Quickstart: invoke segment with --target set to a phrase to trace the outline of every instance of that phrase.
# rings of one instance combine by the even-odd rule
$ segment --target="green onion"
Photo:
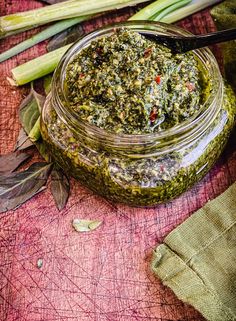
[[[60,3],[36,9],[9,15],[0,17],[0,38],[6,37],[10,34],[16,33],[20,30],[32,29],[32,27],[63,19],[71,18],[76,17],[94,14],[110,10],[117,9],[138,4],[148,0],[68,0]]]
[[[193,0],[182,0],[178,2],[177,2],[172,5],[171,5],[164,9],[160,12],[159,12],[153,16],[151,18],[152,21],[159,21],[168,14],[190,3]]]
[[[131,20],[146,20],[150,19],[151,21],[152,16],[153,16],[159,13],[164,9],[165,9],[170,6],[181,1],[182,0],[158,0],[145,7],[128,19]]]
[[[9,79],[10,83],[16,85],[22,85],[44,76],[52,72],[53,72],[60,60],[63,55],[71,45],[71,44],[65,46],[43,55],[27,62],[13,69],[12,70],[13,80]]]
[[[83,16],[85,17],[70,18],[72,19],[63,20],[51,26],[50,26],[41,32],[22,42],[1,54],[0,55],[0,63],[31,47],[41,42],[70,27],[89,18],[88,16]]]
[[[168,14],[160,20],[161,22],[168,23],[173,23],[182,19],[199,11],[204,9],[209,6],[211,6],[221,1],[222,0],[193,0],[192,2],[187,5],[183,8],[179,9]]]

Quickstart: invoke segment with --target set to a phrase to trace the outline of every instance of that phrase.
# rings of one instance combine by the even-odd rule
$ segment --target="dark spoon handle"
[[[234,29],[229,29],[203,35],[189,36],[170,36],[164,35],[144,34],[148,39],[153,40],[166,46],[170,48],[173,53],[183,53],[191,50],[200,48],[204,47],[218,43],[236,39],[236,28],[232,28]]]
[[[185,52],[194,49],[196,49],[215,44],[236,39],[236,28],[232,28],[234,29],[229,29],[221,31],[208,34],[191,37],[187,38],[183,38],[183,47],[184,51],[182,50],[181,52]]]

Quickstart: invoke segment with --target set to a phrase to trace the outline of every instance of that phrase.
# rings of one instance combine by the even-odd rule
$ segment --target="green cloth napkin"
[[[236,320],[236,182],[228,190],[214,200],[207,203],[203,208],[199,210],[173,231],[165,238],[164,243],[157,247],[154,253],[152,264],[152,269],[157,276],[162,280],[164,284],[170,287],[181,300],[190,304],[196,308],[207,320],[214,321],[232,321]]]

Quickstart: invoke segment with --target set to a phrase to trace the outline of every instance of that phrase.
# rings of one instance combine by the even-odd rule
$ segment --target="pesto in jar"
[[[65,79],[62,85],[66,98],[65,111],[76,113],[83,124],[89,124],[104,129],[108,138],[113,134],[118,143],[122,134],[128,134],[136,139],[141,134],[165,133],[165,130],[179,125],[186,120],[190,120],[199,113],[209,97],[214,84],[202,70],[201,65],[193,53],[173,55],[168,49],[147,39],[138,33],[127,29],[121,29],[107,36],[96,39],[74,56],[65,69]],[[203,177],[216,161],[223,149],[234,124],[236,99],[232,89],[222,83],[221,76],[216,72],[218,79],[213,79],[222,85],[211,107],[215,114],[209,119],[200,118],[205,130],[195,132],[192,137],[185,136],[175,149],[175,135],[169,147],[168,135],[164,140],[165,152],[160,152],[158,143],[151,141],[150,150],[143,149],[133,152],[132,147],[116,148],[105,146],[104,141],[91,139],[89,130],[81,131],[74,127],[59,115],[53,92],[47,98],[41,123],[41,133],[54,159],[66,172],[97,193],[111,200],[135,206],[148,206],[168,201],[184,192]]]
[[[126,29],[121,29],[111,35],[94,41],[80,52],[70,63],[67,68],[65,86],[70,107],[85,121],[111,132],[127,134],[142,134],[155,132],[172,127],[194,115],[200,109],[204,94],[203,79],[197,61],[192,53],[180,54],[172,54],[169,48],[149,40],[137,32]]]

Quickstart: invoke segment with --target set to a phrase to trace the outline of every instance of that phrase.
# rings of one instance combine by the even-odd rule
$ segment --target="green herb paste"
[[[148,133],[156,132],[173,126],[187,119],[198,112],[210,89],[209,80],[204,79],[198,63],[192,54],[177,55],[173,56],[168,49],[149,41],[137,33],[123,30],[108,37],[101,38],[93,42],[79,53],[68,66],[66,75],[65,88],[69,101],[69,108],[78,113],[83,121],[104,129],[110,132],[131,134]],[[41,129],[42,135],[56,162],[66,171],[95,192],[111,200],[137,206],[148,206],[167,201],[181,194],[202,178],[211,167],[222,152],[234,123],[236,99],[232,89],[226,85],[224,89],[223,104],[215,119],[199,137],[188,144],[177,150],[168,152],[162,155],[145,155],[138,157],[133,157],[128,154],[105,149],[77,136],[58,116],[54,106],[49,102],[46,107],[48,116],[41,122]]]
[[[169,128],[189,118],[201,108],[202,94],[202,78],[197,61],[192,53],[174,55],[167,47],[149,40],[135,31],[122,29],[107,37],[103,37],[93,42],[79,53],[67,67],[66,88],[70,107],[80,115],[81,119],[92,124],[111,132],[130,134],[140,134],[154,132]]]

